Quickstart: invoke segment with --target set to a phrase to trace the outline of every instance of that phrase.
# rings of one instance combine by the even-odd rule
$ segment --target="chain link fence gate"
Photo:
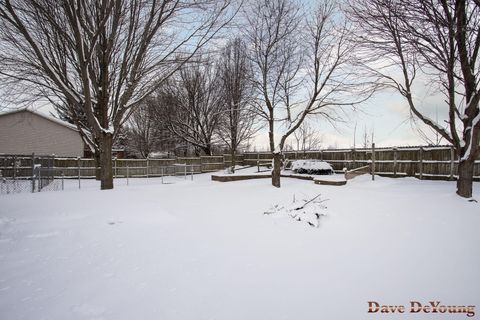
[[[0,155],[0,194],[8,194],[29,192],[31,193],[45,191],[63,190],[64,185],[63,172],[54,167],[55,156],[36,156],[33,154],[29,156],[25,155]]]

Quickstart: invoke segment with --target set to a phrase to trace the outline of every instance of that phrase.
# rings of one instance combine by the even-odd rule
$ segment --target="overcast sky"
[[[428,143],[421,136],[417,129],[417,125],[411,121],[409,109],[406,100],[397,93],[393,92],[382,92],[377,94],[365,103],[355,111],[347,111],[347,116],[344,121],[336,123],[336,128],[326,121],[318,118],[311,119],[310,123],[314,125],[319,135],[323,135],[322,148],[332,147],[347,148],[353,147],[354,139],[355,123],[356,125],[356,148],[360,147],[363,143],[363,136],[366,129],[369,136],[374,132],[374,141],[377,146],[401,146],[424,145]],[[420,104],[422,109],[433,119],[438,118],[441,123],[442,119],[442,102],[441,96],[428,93],[427,90],[419,87],[419,92],[422,94],[417,96],[417,100]],[[255,140],[256,147],[260,150],[268,150],[268,132],[264,130],[259,133]],[[435,140],[436,136],[424,126],[422,126],[422,131],[429,135],[430,139]]]

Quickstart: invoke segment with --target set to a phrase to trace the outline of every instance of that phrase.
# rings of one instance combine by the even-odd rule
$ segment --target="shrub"
[[[297,161],[292,161],[291,168],[293,172],[301,174],[326,175],[330,175],[334,173],[332,166],[328,163],[324,161],[316,160],[295,160]]]

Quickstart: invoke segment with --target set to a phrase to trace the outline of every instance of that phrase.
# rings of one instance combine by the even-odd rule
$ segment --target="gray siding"
[[[84,150],[84,144],[78,131],[46,118],[26,110],[8,114],[0,115],[0,153],[9,154],[29,154],[34,153],[40,155],[77,156],[83,156]]]

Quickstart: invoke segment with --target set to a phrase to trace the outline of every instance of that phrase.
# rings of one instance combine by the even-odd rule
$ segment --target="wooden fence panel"
[[[379,148],[375,150],[376,162],[376,171],[383,175],[392,176],[414,176],[419,177],[421,172],[424,179],[450,179],[452,172],[452,148],[449,146],[442,146],[438,147],[423,147],[421,152],[419,147],[399,147]],[[285,158],[293,160],[296,159],[315,159],[328,161],[337,172],[345,168],[350,170],[361,167],[370,163],[372,158],[372,150],[369,148],[361,148],[359,149],[335,149],[326,150],[301,152],[291,151],[285,152]],[[271,155],[264,153],[246,153],[244,163],[250,165],[256,165],[257,159],[271,159]],[[474,165],[474,180],[480,180],[480,155]],[[453,158],[453,175],[456,176],[458,171],[458,159]]]
[[[419,177],[421,171],[424,179],[448,179],[457,175],[458,163],[456,156],[452,159],[452,149],[449,145],[440,147],[422,147],[422,151],[417,147],[379,148],[375,150],[376,169],[378,173],[390,176],[414,176]],[[230,165],[232,155],[226,154],[220,156],[180,157],[173,159],[112,159],[115,177],[136,176],[141,177],[158,176],[181,170],[181,164],[186,164],[190,166],[188,170],[193,169],[193,173],[209,172],[221,170]],[[286,159],[317,159],[329,162],[336,171],[340,171],[346,168],[350,170],[367,165],[372,161],[372,151],[369,147],[358,149],[347,149],[307,151],[288,151],[284,153]],[[81,178],[94,177],[97,170],[94,159],[56,157],[53,161],[51,157],[36,157],[36,162],[48,167],[52,165],[52,160],[55,169],[61,170],[66,177],[76,177],[80,174]],[[4,177],[30,177],[32,173],[32,155],[0,155],[0,169]],[[236,156],[236,163],[240,165],[249,165],[256,166],[258,161],[266,162],[271,161],[272,155],[268,152],[249,152]],[[474,167],[474,176],[476,180],[480,180],[480,155]],[[179,165],[178,169],[169,169],[174,165]]]

